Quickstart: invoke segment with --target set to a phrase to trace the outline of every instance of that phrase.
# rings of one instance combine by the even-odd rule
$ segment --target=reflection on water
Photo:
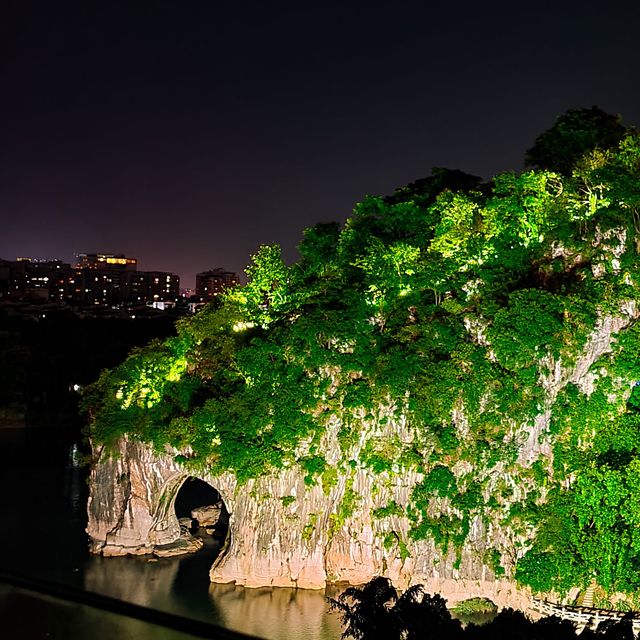
[[[84,567],[83,575],[84,581],[84,588],[88,591],[99,593],[142,606],[153,608],[164,607],[168,585],[172,585],[179,567],[178,563],[158,561],[150,563],[147,558],[137,557],[124,557],[108,558],[96,557],[89,558]]]
[[[249,634],[274,640],[334,640],[340,637],[340,626],[336,616],[329,614],[324,591],[316,591],[275,588],[248,589],[230,584],[211,584],[208,578],[211,554],[209,545],[200,552],[184,557],[153,559],[147,557],[113,558],[89,557],[83,567],[84,587],[88,590],[124,600],[129,602],[202,620]]]
[[[85,473],[83,463],[83,458],[81,454],[79,444],[76,442],[70,445],[67,459],[67,463],[64,470],[65,484],[64,492],[69,501],[72,511],[80,516],[83,512],[86,505]]]
[[[189,556],[157,559],[148,557],[106,558],[88,555],[85,535],[87,490],[86,469],[78,464],[83,452],[74,436],[55,431],[23,429],[19,431],[0,430],[0,449],[4,454],[0,472],[0,568],[17,574],[45,579],[121,599],[131,603],[204,621],[272,640],[338,640],[341,632],[338,616],[329,613],[324,592],[281,588],[248,589],[232,585],[210,584],[208,573],[220,542],[208,536],[202,551]],[[139,640],[147,637],[141,631],[127,636],[113,633],[112,638],[130,637]],[[326,594],[336,598],[340,590],[329,587]],[[83,619],[90,628],[93,613],[88,612]],[[109,637],[97,634],[92,640]],[[166,637],[158,634],[154,640]],[[475,616],[472,621],[482,622]]]
[[[197,640],[196,636],[187,633],[165,628],[151,623],[110,612],[41,595],[21,589],[0,585],[0,617],[2,625],[3,638],[27,639],[46,638],[53,640],[121,640]]]
[[[154,559],[149,557],[105,558],[88,555],[86,548],[86,469],[78,465],[83,449],[71,435],[54,431],[25,429],[19,432],[0,430],[0,449],[4,454],[4,464],[0,466],[0,563],[0,568],[21,575],[30,576],[82,588],[144,606],[205,621],[273,640],[337,640],[341,635],[337,617],[329,613],[323,592],[277,588],[253,589],[210,583],[208,573],[219,543],[210,537],[201,551],[190,556]],[[115,633],[112,637],[144,638],[142,635],[119,636]]]
[[[295,639],[324,640],[340,637],[340,627],[337,616],[328,614],[324,591],[299,590],[286,588],[269,588],[249,589],[232,585],[210,584],[209,594],[213,603],[224,613],[225,626],[248,634],[277,639]],[[276,611],[276,615],[269,614]]]
[[[493,620],[497,616],[497,612],[485,613],[463,614],[457,614],[454,612],[452,612],[452,617],[456,619],[460,620],[463,626],[467,626],[468,624],[483,625]]]

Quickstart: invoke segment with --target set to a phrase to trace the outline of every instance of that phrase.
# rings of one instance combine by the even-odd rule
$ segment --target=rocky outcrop
[[[453,562],[443,561],[431,543],[407,541],[411,557],[400,559],[397,547],[386,549],[382,540],[391,529],[404,536],[409,526],[406,517],[376,520],[371,512],[393,496],[399,501],[406,499],[417,478],[416,474],[399,475],[383,493],[379,491],[380,477],[365,469],[358,469],[349,476],[350,484],[359,497],[357,507],[336,532],[330,528],[344,493],[347,479],[344,475],[328,493],[319,485],[308,487],[300,469],[289,469],[239,486],[232,475],[213,476],[205,473],[198,476],[219,491],[230,515],[226,546],[211,569],[211,580],[254,587],[267,586],[322,588],[329,582],[363,583],[376,574],[388,574],[399,587],[422,581],[430,590],[445,593],[453,601],[476,595],[484,595],[499,603],[515,605],[526,600],[509,582],[496,580],[493,574],[479,559],[485,546],[485,532],[478,528],[459,568],[453,568]],[[93,552],[106,555],[146,554],[155,552],[180,538],[180,527],[172,507],[180,485],[191,475],[174,461],[174,452],[155,454],[148,445],[123,438],[118,444],[118,449],[94,464],[91,475],[88,531]]]
[[[457,558],[454,553],[443,554],[430,539],[414,540],[409,536],[410,522],[405,514],[375,515],[377,510],[393,502],[407,508],[412,489],[423,477],[413,469],[400,468],[377,474],[358,461],[358,453],[368,438],[384,438],[387,431],[408,439],[412,438],[402,419],[388,422],[381,431],[363,421],[362,438],[350,455],[353,464],[340,464],[341,453],[336,437],[341,424],[336,417],[327,427],[323,442],[326,460],[338,471],[332,483],[317,482],[311,487],[301,467],[292,466],[239,485],[234,475],[189,471],[176,460],[177,450],[157,452],[149,445],[123,437],[111,452],[95,448],[90,484],[88,532],[93,552],[109,555],[146,554],[180,539],[180,526],[173,509],[176,495],[186,478],[196,476],[217,490],[229,513],[229,532],[224,547],[210,571],[212,581],[256,587],[267,586],[322,588],[328,583],[343,582],[360,585],[376,575],[386,575],[400,588],[421,582],[429,592],[439,592],[452,603],[471,597],[487,597],[500,606],[528,608],[529,592],[518,589],[512,581],[497,577],[487,558],[489,550],[499,548],[515,556],[530,532],[514,532],[477,517]],[[591,365],[610,349],[614,334],[635,318],[635,309],[629,309],[627,315],[601,322],[584,353],[570,368],[563,368],[561,363],[551,363],[549,377],[543,381],[550,403],[568,381],[588,387]],[[548,438],[550,411],[548,405],[527,429],[529,436],[521,439],[516,463],[525,467],[541,456],[551,455]],[[492,471],[500,481],[501,468]]]
[[[214,527],[220,519],[222,508],[221,502],[214,505],[205,505],[197,508],[191,511],[191,517],[198,522],[199,526],[204,527]]]
[[[173,542],[167,544],[154,546],[153,555],[160,557],[170,557],[192,553],[201,549],[204,543],[201,538],[182,533],[180,537]]]

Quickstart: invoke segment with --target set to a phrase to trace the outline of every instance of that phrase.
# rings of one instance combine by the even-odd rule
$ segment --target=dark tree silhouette
[[[331,608],[340,613],[344,627],[342,638],[353,638],[357,640],[418,640],[424,638],[444,638],[452,640],[462,637],[462,626],[458,620],[453,620],[446,606],[446,601],[439,595],[425,594],[422,584],[409,587],[400,597],[388,578],[376,577],[362,587],[352,587],[348,589],[336,599],[329,598]]]
[[[508,608],[501,611],[491,622],[483,625],[478,625],[470,624],[465,630],[465,638],[476,640],[514,639],[521,640],[531,640],[536,637],[533,633],[533,624],[523,612]]]
[[[357,640],[397,639],[401,637],[396,617],[393,612],[392,608],[397,598],[397,592],[388,578],[376,577],[361,587],[350,587],[336,599],[329,598],[330,607],[341,615],[341,621],[344,626],[342,638],[353,638]]]
[[[412,586],[399,596],[389,579],[384,577],[377,577],[361,587],[350,587],[336,599],[328,598],[331,609],[339,613],[344,627],[342,638],[361,640],[574,640],[578,637],[582,640],[635,640],[632,623],[633,613],[628,614],[620,622],[610,621],[601,623],[597,630],[585,629],[578,635],[573,623],[555,616],[543,618],[533,622],[521,611],[505,608],[491,621],[482,625],[470,624],[463,629],[459,621],[452,618],[444,599],[439,595],[425,594],[423,585]]]
[[[526,166],[539,169],[546,169],[569,175],[577,161],[588,152],[597,148],[608,149],[615,146],[622,138],[627,130],[621,123],[619,117],[609,114],[594,106],[588,109],[573,109],[560,116],[552,127],[537,137],[533,146],[526,152],[525,159]]]
[[[563,620],[556,616],[549,616],[541,619],[533,623],[534,629],[534,637],[544,638],[548,640],[572,640],[576,638],[576,629],[574,624],[567,620]]]
[[[385,197],[385,201],[389,204],[393,204],[412,200],[421,206],[428,207],[435,201],[437,196],[446,190],[467,192],[482,189],[482,178],[456,169],[434,167],[431,171],[431,175],[417,180],[395,190],[393,194]]]
[[[335,253],[340,234],[340,225],[336,222],[326,222],[317,224],[313,227],[306,229],[303,233],[303,239],[298,246],[298,250],[301,256],[301,266],[307,270],[310,266],[318,267],[318,265],[323,265],[332,258]]]
[[[431,595],[425,592],[422,585],[415,585],[403,593],[398,599],[392,611],[398,622],[398,626],[401,630],[401,637],[406,640],[418,640],[424,638],[444,638],[451,640],[462,637],[462,626],[458,620],[454,620],[446,606],[446,600],[438,594]]]
[[[597,633],[597,637],[606,640],[635,640],[635,635],[633,631],[632,621],[630,616],[624,616],[626,617],[617,622],[611,621],[604,621],[598,626]]]

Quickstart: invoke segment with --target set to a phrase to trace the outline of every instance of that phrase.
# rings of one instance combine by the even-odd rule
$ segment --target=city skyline
[[[0,255],[0,261],[13,262],[24,260],[29,260],[35,262],[53,262],[58,261],[73,265],[78,263],[78,258],[84,255],[109,255],[119,257],[125,257],[126,254],[120,251],[82,251],[71,256],[53,255],[28,255],[24,254],[18,255]],[[231,270],[227,270],[224,265],[210,265],[199,269],[194,274],[189,273],[185,282],[182,274],[177,274],[180,278],[180,288],[195,290],[196,276],[201,274],[219,269],[230,272],[238,277],[241,283],[245,278],[244,270],[240,273]],[[137,265],[140,271],[145,271],[149,272],[158,271],[163,271],[171,273],[176,273],[168,269],[164,269],[164,265],[154,263],[151,267],[147,266],[147,262],[144,258],[140,259],[139,255],[134,252]]]
[[[173,308],[182,299],[186,298],[193,313],[198,306],[215,298],[229,288],[237,286],[241,282],[236,273],[217,268],[199,272],[195,276],[195,289],[181,285],[180,276],[167,271],[138,269],[138,259],[130,255],[98,253],[83,253],[75,256],[75,261],[65,262],[61,260],[22,256],[12,260],[0,259],[0,300],[12,303],[41,301],[63,303],[75,306],[97,305],[113,309],[144,305],[165,309]]]
[[[458,169],[487,178],[502,170],[521,170],[525,151],[565,110],[596,105],[631,124],[640,125],[640,88],[636,77],[640,54],[635,33],[640,7],[626,3],[565,2],[531,8],[500,2],[462,7],[408,2],[398,7],[325,3],[320,7],[255,4],[217,6],[209,3],[100,4],[30,2],[12,4],[1,26],[0,73],[3,97],[0,124],[0,256],[55,256],[66,259],[81,251],[121,252],[139,256],[141,269],[168,269],[193,287],[196,272],[220,266],[240,274],[261,244],[279,243],[288,264],[294,261],[303,230],[320,222],[343,221],[366,195],[384,194],[429,174],[432,166]]]

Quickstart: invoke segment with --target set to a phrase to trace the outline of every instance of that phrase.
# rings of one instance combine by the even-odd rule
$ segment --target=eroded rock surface
[[[405,516],[379,520],[372,517],[370,513],[391,495],[402,501],[418,476],[414,474],[396,477],[383,494],[372,489],[381,479],[366,469],[357,469],[350,478],[360,498],[358,507],[339,530],[330,533],[330,521],[343,496],[347,478],[343,476],[327,494],[319,484],[309,488],[300,469],[287,469],[278,474],[250,481],[240,488],[231,474],[200,477],[219,491],[230,514],[226,547],[211,568],[211,580],[218,582],[232,582],[249,587],[268,586],[322,588],[329,582],[363,583],[375,575],[386,574],[400,587],[423,582],[428,590],[442,593],[453,602],[475,595],[489,597],[500,605],[524,606],[528,595],[519,591],[509,581],[497,581],[491,570],[479,559],[486,544],[486,532],[479,528],[464,551],[459,568],[454,568],[454,559],[443,559],[430,541],[411,541],[406,534],[410,523]],[[172,507],[176,493],[188,475],[174,460],[174,451],[161,455],[153,454],[149,446],[123,438],[119,443],[119,454],[96,463],[92,469],[88,528],[93,552],[111,555],[163,553],[180,539],[180,527]],[[386,548],[382,541],[391,528],[406,538],[411,556],[402,560],[397,547]],[[293,502],[281,500],[286,496],[297,496]],[[185,544],[179,541],[173,548],[179,548]]]
[[[218,522],[220,518],[222,510],[222,504],[220,502],[214,505],[205,505],[192,510],[191,513],[191,517],[197,521],[201,527],[214,527]]]
[[[342,453],[338,443],[339,419],[335,418],[327,427],[322,443],[326,461],[337,469],[335,481],[330,484],[304,482],[306,473],[295,465],[239,485],[233,474],[211,475],[204,473],[197,476],[217,490],[229,513],[228,538],[210,573],[212,581],[229,582],[252,587],[269,586],[321,588],[329,582],[364,583],[376,575],[388,575],[399,589],[421,582],[428,592],[439,592],[452,604],[471,597],[487,597],[500,606],[527,608],[530,594],[517,588],[513,580],[498,577],[486,558],[492,549],[502,549],[504,575],[510,576],[514,565],[506,566],[504,558],[517,557],[533,534],[478,518],[473,523],[457,558],[455,552],[443,553],[430,538],[417,540],[408,535],[412,525],[405,514],[413,487],[424,478],[418,471],[404,468],[377,474],[357,460],[367,439],[392,433],[401,438],[412,438],[403,421],[391,416],[384,429],[363,420],[362,437],[348,455],[356,464],[341,464]],[[180,526],[174,512],[175,495],[190,474],[176,461],[176,455],[186,453],[168,449],[159,455],[148,445],[123,437],[109,456],[96,447],[90,482],[88,531],[93,551],[107,555],[141,554],[154,552],[180,540]],[[602,321],[581,357],[567,370],[559,363],[549,368],[551,375],[543,383],[549,402],[519,440],[517,464],[525,467],[540,458],[551,455],[549,436],[550,407],[560,389],[569,382],[588,387],[590,366],[610,348],[615,335],[636,313],[634,308],[627,316]],[[498,466],[490,472],[496,476],[491,481],[517,483],[517,478],[509,476]],[[401,514],[374,515],[393,501],[402,507]],[[468,428],[463,414],[454,417],[461,430]],[[206,521],[202,512],[193,511],[200,524]],[[343,507],[349,494],[349,510]]]
[[[154,547],[153,554],[159,557],[170,557],[192,553],[201,549],[204,543],[201,538],[187,534],[183,535],[174,542],[163,545],[157,545]]]

